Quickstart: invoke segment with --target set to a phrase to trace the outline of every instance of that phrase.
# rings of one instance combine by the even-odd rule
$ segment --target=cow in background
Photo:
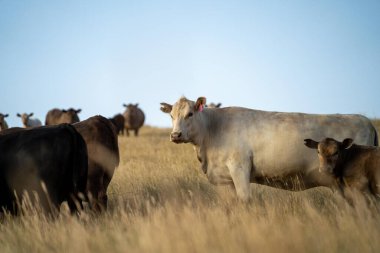
[[[380,199],[380,147],[357,145],[353,143],[353,139],[347,138],[340,142],[332,138],[325,138],[319,142],[309,139],[305,139],[305,145],[310,148],[318,150],[319,164],[319,171],[333,176],[342,192],[343,196],[352,204],[354,200],[354,194],[359,192],[364,193],[370,193]]]
[[[80,121],[78,115],[81,111],[81,109],[76,110],[72,108],[71,108],[67,110],[62,110],[55,108],[54,108],[47,113],[45,121],[45,125],[55,125],[63,123],[68,123],[70,124],[75,123]]]
[[[335,180],[330,176],[321,176],[318,172],[319,162],[313,151],[302,145],[304,138],[321,138],[321,136],[332,136],[340,139],[346,137],[354,138],[358,143],[365,145],[378,145],[377,133],[370,120],[362,115],[324,115],[297,113],[271,112],[238,107],[210,108],[205,108],[206,98],[200,97],[195,102],[182,97],[173,105],[161,102],[161,110],[171,115],[173,128],[169,139],[175,143],[192,143],[195,147],[202,169],[212,184],[230,184],[234,185],[238,197],[244,201],[248,201],[251,195],[250,182],[277,186],[273,182],[296,177],[300,179],[304,189],[319,186],[330,186]],[[283,184],[278,187],[296,189],[291,185]]]
[[[221,107],[221,103],[216,103],[218,104],[213,103],[209,103],[207,106],[207,107],[212,108],[220,108]]]
[[[8,125],[5,119],[5,118],[9,116],[8,114],[4,114],[0,113],[0,131],[7,129],[8,129]]]
[[[116,130],[118,134],[124,135],[124,131],[125,119],[123,115],[121,114],[116,114],[115,116],[109,119],[114,125]]]
[[[35,127],[42,126],[42,124],[40,120],[36,118],[31,118],[33,115],[33,113],[28,114],[26,113],[21,114],[17,113],[17,116],[20,117],[25,128],[31,127]]]
[[[86,145],[81,135],[77,132],[73,126],[67,124],[63,124],[58,126],[52,126],[32,128],[10,128],[0,133],[0,209],[4,208],[14,214],[18,214],[19,208],[18,204],[24,200],[27,194],[33,205],[38,204],[47,212],[52,212],[59,209],[60,205],[63,201],[67,201],[70,209],[73,212],[77,211],[81,204],[80,194],[85,192],[87,176],[87,152]],[[39,197],[36,199],[35,193]]]
[[[139,107],[138,109],[138,104],[123,104],[123,105],[126,109],[123,115],[125,119],[125,129],[128,137],[129,135],[129,130],[134,130],[135,136],[138,136],[139,129],[143,126],[145,120],[145,116],[143,112]]]
[[[84,139],[86,143],[88,152],[88,172],[86,193],[89,198],[90,204],[93,210],[100,211],[107,208],[107,203],[108,199],[107,194],[107,188],[113,176],[114,170],[119,164],[120,157],[119,156],[118,140],[117,133],[111,121],[101,116],[95,116],[86,120],[73,124],[76,129]]]

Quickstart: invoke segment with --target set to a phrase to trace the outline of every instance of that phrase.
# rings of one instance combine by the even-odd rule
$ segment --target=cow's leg
[[[98,202],[98,210],[107,210],[108,202],[107,189],[112,177],[112,175],[108,175],[107,173],[104,173],[102,179],[102,181],[100,187],[101,188],[98,192],[97,200]]]
[[[126,135],[129,136],[129,129],[127,128],[124,130],[126,131]]]
[[[135,132],[135,136],[138,136],[139,129],[137,128],[133,131]]]
[[[77,213],[81,210],[83,210],[83,206],[81,200],[74,195],[72,194],[68,197],[67,201],[71,214],[73,214]]]
[[[249,201],[251,196],[250,187],[250,177],[251,169],[248,164],[249,164],[249,162],[245,163],[239,163],[231,162],[231,163],[227,165],[235,187],[238,198],[244,202],[248,202]]]

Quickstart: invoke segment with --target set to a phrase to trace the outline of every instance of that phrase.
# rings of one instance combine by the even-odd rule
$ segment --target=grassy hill
[[[174,144],[169,141],[170,129],[143,127],[140,137],[119,137],[121,163],[115,173],[109,189],[109,211],[97,217],[86,210],[79,218],[70,216],[67,211],[62,211],[59,217],[53,221],[38,212],[33,212],[21,217],[3,217],[0,226],[0,252],[167,252],[332,252],[380,252],[380,214],[375,207],[368,209],[362,206],[352,208],[337,194],[324,187],[298,192],[293,192],[252,184],[253,203],[243,204],[236,200],[234,189],[224,186],[217,187],[210,184],[200,168],[191,144]],[[376,126],[380,131],[380,121],[376,121]]]

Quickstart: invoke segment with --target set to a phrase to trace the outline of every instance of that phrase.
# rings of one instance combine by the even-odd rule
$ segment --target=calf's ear
[[[344,149],[349,149],[353,144],[353,139],[349,138],[345,138],[347,139],[344,139],[341,145],[341,148]]]
[[[199,97],[196,102],[194,108],[197,111],[203,111],[204,106],[205,108],[206,102],[206,98],[204,97]]]
[[[163,102],[159,104],[161,104],[160,110],[165,113],[170,113],[172,110],[172,105],[171,105]]]
[[[17,116],[20,117],[21,117],[20,113],[17,113]]]
[[[4,118],[9,116],[9,114],[5,114],[4,117]]]
[[[34,113],[30,113],[28,116],[30,117],[34,115]]]
[[[75,111],[77,114],[81,112],[81,109],[79,109]]]
[[[304,145],[312,149],[317,149],[318,147],[318,145],[319,143],[311,139],[305,139],[304,141]]]

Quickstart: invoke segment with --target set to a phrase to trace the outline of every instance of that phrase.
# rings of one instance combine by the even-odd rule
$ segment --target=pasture
[[[363,205],[352,208],[337,194],[326,188],[321,187],[301,192],[291,192],[259,185],[251,184],[253,200],[249,205],[237,201],[235,191],[227,186],[212,186],[201,170],[191,144],[174,144],[169,141],[170,130],[146,126],[141,129],[139,137],[119,137],[119,142],[121,162],[113,177],[109,189],[109,210],[103,214],[98,216],[84,210],[80,217],[72,217],[67,210],[63,210],[57,219],[47,218],[37,210],[30,210],[20,217],[3,216],[0,225],[0,252],[170,252],[380,252],[380,216],[379,205],[373,203],[370,210]],[[380,121],[374,121],[378,131],[380,130]]]

